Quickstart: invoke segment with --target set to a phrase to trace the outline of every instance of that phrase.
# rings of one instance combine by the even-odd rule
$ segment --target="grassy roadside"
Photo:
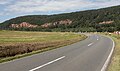
[[[116,45],[115,48],[112,59],[111,60],[109,67],[108,65],[108,70],[106,71],[120,71],[120,35],[113,34],[109,35],[108,33],[101,33],[108,36],[109,36],[114,40]]]
[[[16,59],[28,56],[39,53],[54,49],[67,45],[72,44],[81,40],[83,40],[87,37],[85,35],[81,35],[72,33],[65,32],[67,33],[55,32],[51,32],[53,33],[47,32],[26,32],[10,31],[0,31],[0,50],[1,54],[3,51],[2,51],[5,47],[5,51],[6,49],[8,50],[4,52],[6,52],[8,56],[6,57],[0,57],[0,63],[13,60]],[[24,50],[25,51],[24,47],[25,49],[27,47],[33,47],[32,48],[32,50],[34,45],[34,48],[38,47],[36,48],[40,47],[40,49],[34,50],[29,52],[21,53],[11,56],[8,55],[8,53],[11,54],[13,52],[14,53],[19,50],[22,51]],[[15,49],[18,48],[18,45],[16,44],[25,45],[23,48],[22,46],[19,46],[19,49]],[[22,48],[21,50],[20,47]],[[29,42],[29,46],[28,44]],[[27,46],[26,45],[27,43]],[[15,46],[17,47],[14,47]]]
[[[116,44],[115,50],[113,56],[112,60],[111,61],[109,68],[108,66],[108,71],[120,71],[120,36],[112,34],[113,35],[110,35],[114,40]]]

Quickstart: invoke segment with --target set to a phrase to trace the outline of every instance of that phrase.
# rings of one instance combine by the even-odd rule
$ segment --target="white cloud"
[[[107,7],[111,6],[120,5],[120,0],[0,0],[0,17],[1,15],[0,21],[3,20],[2,18],[6,19],[5,18],[9,19],[9,18],[23,15],[34,14],[55,14],[69,12],[78,11],[85,10],[90,9],[88,10],[95,8],[95,9],[100,8]]]
[[[120,0],[115,0],[117,1],[111,0],[19,0],[17,1],[13,4],[10,5],[4,10],[8,12],[21,13],[26,13],[41,12],[48,12],[53,11],[51,12],[56,11],[67,11],[74,10],[78,10],[89,7],[94,7],[98,8],[112,6],[116,5],[120,5]]]
[[[2,5],[10,3],[10,2],[14,0],[0,0],[0,5]]]
[[[56,12],[54,11],[61,12],[74,11],[78,10],[76,11],[81,10],[85,10],[86,7],[86,9],[93,8],[99,8],[112,6],[116,5],[120,5],[120,0],[18,0],[16,1],[14,0],[15,1],[7,6],[4,10],[7,14],[8,13],[21,14],[28,13],[43,12]],[[11,0],[0,0],[0,2],[1,4],[10,3],[10,1],[13,1]]]
[[[0,16],[4,14],[0,13]]]
[[[0,4],[6,4],[7,2],[3,0],[0,0]]]
[[[13,4],[8,7],[7,7],[6,11],[19,13],[34,12],[41,12],[56,11],[64,11],[69,10],[80,9],[81,7],[85,7],[91,4],[90,0],[88,3],[88,1],[78,0],[71,1],[69,0],[43,0],[45,1],[37,0],[22,0],[24,1],[19,1],[14,4]]]
[[[2,12],[1,13],[0,11],[0,16],[2,16],[6,14]]]
[[[96,8],[100,8],[113,6],[120,5],[120,0],[96,0],[96,2],[92,2],[95,4],[92,6],[96,6]]]

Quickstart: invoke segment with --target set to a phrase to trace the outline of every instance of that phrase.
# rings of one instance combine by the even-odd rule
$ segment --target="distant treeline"
[[[11,19],[4,22],[0,24],[0,29],[16,30],[25,31],[50,31],[48,32],[56,31],[60,31],[64,32],[65,31],[70,32],[68,31],[77,32],[96,32],[94,31],[101,32],[109,32],[120,31],[120,6],[113,6],[115,7],[101,8],[103,9],[90,10],[77,12],[67,13],[62,14],[50,15],[33,15],[23,16]],[[9,26],[12,24],[18,24],[23,22],[27,22],[32,24],[39,25],[39,26],[45,23],[54,22],[62,20],[66,20],[64,19],[69,19],[73,21],[73,23],[69,25],[59,25],[55,27],[41,28],[42,27],[34,28],[10,28]],[[104,22],[106,21],[115,21],[111,24],[99,24],[100,22]]]

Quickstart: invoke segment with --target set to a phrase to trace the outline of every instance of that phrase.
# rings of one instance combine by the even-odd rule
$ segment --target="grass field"
[[[113,38],[116,44],[115,49],[113,56],[111,60],[110,66],[108,67],[108,71],[120,71],[120,35],[112,34],[108,36],[111,36]]]
[[[13,43],[21,42],[41,42],[56,41],[69,40],[70,39],[79,38],[79,35],[76,35],[72,33],[66,33],[54,32],[50,33],[52,32],[25,32],[11,31],[0,31],[0,44],[8,43],[6,44],[11,43],[15,42]]]
[[[108,65],[108,70],[106,71],[120,71],[120,35],[114,34],[110,34],[110,35],[107,33],[101,33],[104,35],[110,36],[115,42],[116,46],[115,44],[115,49],[113,54],[109,67]]]
[[[86,37],[87,36],[78,34],[65,32],[64,33],[60,32],[31,32],[15,31],[0,31],[0,62],[3,62],[19,58],[30,55],[38,53],[49,50],[57,48],[63,46],[77,42],[86,38]]]

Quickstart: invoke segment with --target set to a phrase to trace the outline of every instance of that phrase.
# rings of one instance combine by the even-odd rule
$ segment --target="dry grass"
[[[17,43],[23,42],[21,43],[25,42],[23,43],[28,42],[46,42],[51,41],[49,42],[54,41],[68,40],[69,39],[78,37],[79,39],[79,36],[72,33],[68,33],[54,32],[50,33],[52,32],[26,32],[12,31],[0,31],[0,45],[8,43],[6,44],[14,43],[12,42]]]
[[[115,48],[112,59],[111,60],[110,64],[107,71],[120,71],[120,35],[114,34],[109,35],[108,33],[101,33],[104,35],[110,36],[115,42],[116,46],[115,44]]]
[[[57,48],[61,46],[62,46],[74,43],[78,41],[82,40],[86,38],[86,36],[72,33],[65,32],[67,33],[55,32],[50,33],[52,32],[28,32],[12,31],[0,31],[0,62],[2,62],[18,58],[26,56],[40,52],[41,52],[52,49]]]
[[[120,35],[117,35],[114,34],[110,35],[114,40],[116,44],[115,50],[111,61],[110,66],[109,65],[108,71],[120,71]]]

